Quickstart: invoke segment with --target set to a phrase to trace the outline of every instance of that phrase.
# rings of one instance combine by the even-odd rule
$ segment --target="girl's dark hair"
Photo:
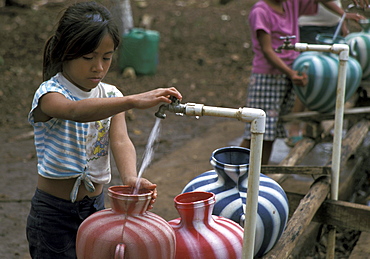
[[[62,65],[64,61],[72,60],[92,52],[97,48],[101,40],[108,33],[112,38],[114,43],[114,47],[116,50],[120,42],[120,37],[118,29],[110,12],[103,6],[94,2],[81,2],[68,7],[59,21],[55,34],[47,40],[44,50],[43,71],[43,79],[44,81],[49,79],[57,73],[62,71]]]

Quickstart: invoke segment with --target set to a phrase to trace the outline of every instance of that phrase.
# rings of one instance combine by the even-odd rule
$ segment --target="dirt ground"
[[[156,74],[151,76],[139,76],[135,78],[124,78],[115,61],[105,81],[119,87],[125,95],[137,93],[159,87],[176,86],[184,96],[183,102],[201,103],[212,106],[236,108],[244,105],[247,85],[251,67],[252,54],[248,29],[246,21],[250,8],[256,1],[244,0],[222,1],[227,4],[220,4],[220,0],[148,0],[147,2],[131,0],[135,28],[140,27],[144,14],[152,17],[151,29],[160,32],[159,61]],[[42,80],[42,51],[45,40],[50,36],[62,9],[76,0],[17,0],[25,7],[13,6],[0,7],[0,135],[2,142],[0,157],[0,258],[29,258],[25,230],[26,219],[36,183],[36,160],[32,137],[32,129],[27,120],[27,115],[30,108],[33,95]],[[173,199],[193,177],[211,168],[209,161],[212,151],[220,147],[237,144],[244,127],[243,123],[224,118],[206,117],[198,118],[168,114],[167,118],[161,122],[161,130],[152,164],[143,175],[157,184],[159,195],[158,200],[153,211],[167,220],[179,217],[173,206]],[[138,110],[130,111],[127,116],[129,133],[137,149],[139,168],[149,134],[155,122],[155,113],[157,108],[146,110]],[[113,165],[113,178],[110,185],[120,184],[116,170]],[[114,8],[115,0],[100,0],[110,8]]]
[[[245,93],[249,75],[251,54],[246,23],[246,16],[252,1],[234,1],[222,6],[217,0],[199,1],[185,1],[149,0],[146,7],[138,7],[140,3],[136,1],[131,1],[135,28],[139,27],[143,15],[149,15],[153,17],[151,29],[160,32],[159,61],[156,74],[151,76],[141,76],[134,78],[124,78],[115,61],[105,81],[118,86],[126,96],[159,87],[175,86],[183,93],[184,102],[202,103],[212,106],[237,108],[244,105]],[[27,4],[26,8],[13,6],[0,7],[0,128],[2,143],[0,161],[0,258],[28,258],[28,250],[25,235],[26,218],[36,182],[36,160],[30,126],[26,120],[34,92],[42,81],[42,51],[45,40],[50,36],[62,9],[68,4],[76,1],[52,1],[42,6],[43,1],[20,1],[16,3]],[[193,117],[184,117],[168,114],[167,118],[161,122],[161,132],[155,152],[153,164],[159,162],[177,169],[170,175],[164,175],[159,171],[153,171],[150,166],[143,176],[158,184],[159,199],[153,211],[168,220],[179,217],[173,206],[173,199],[194,176],[210,169],[209,158],[214,149],[228,145],[228,142],[242,134],[244,124],[229,119],[204,117],[197,120]],[[155,121],[156,108],[148,110],[134,110],[128,114],[128,130],[137,149],[139,168],[147,140]],[[112,185],[121,184],[114,167]],[[111,8],[115,1],[101,1]],[[168,177],[178,182],[174,184],[166,181]],[[226,132],[218,136],[222,130]]]

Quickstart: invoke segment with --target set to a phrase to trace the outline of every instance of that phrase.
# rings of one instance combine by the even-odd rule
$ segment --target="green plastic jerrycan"
[[[135,70],[136,74],[147,75],[151,75],[156,73],[158,62],[158,55],[159,41],[160,37],[159,32],[140,28],[133,28],[126,34],[122,35],[122,42],[119,51],[119,66],[122,71],[127,67],[131,67]]]

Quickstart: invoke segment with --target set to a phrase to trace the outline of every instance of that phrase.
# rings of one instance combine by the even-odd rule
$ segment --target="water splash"
[[[148,140],[144,154],[142,164],[138,174],[138,178],[134,189],[133,194],[137,194],[140,188],[140,180],[142,176],[143,173],[149,165],[153,157],[154,151],[154,144],[158,137],[160,132],[160,123],[162,119],[158,118],[156,118],[156,120],[148,139]]]

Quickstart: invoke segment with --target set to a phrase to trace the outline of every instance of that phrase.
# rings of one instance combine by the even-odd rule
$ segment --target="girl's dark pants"
[[[82,221],[95,212],[104,209],[104,197],[103,193],[95,197],[86,197],[80,201],[73,203],[70,201],[59,198],[37,189],[31,201],[31,209],[27,221],[27,237],[29,244],[29,251],[33,259],[53,259],[64,258],[62,259],[76,258],[76,239],[78,228]]]

